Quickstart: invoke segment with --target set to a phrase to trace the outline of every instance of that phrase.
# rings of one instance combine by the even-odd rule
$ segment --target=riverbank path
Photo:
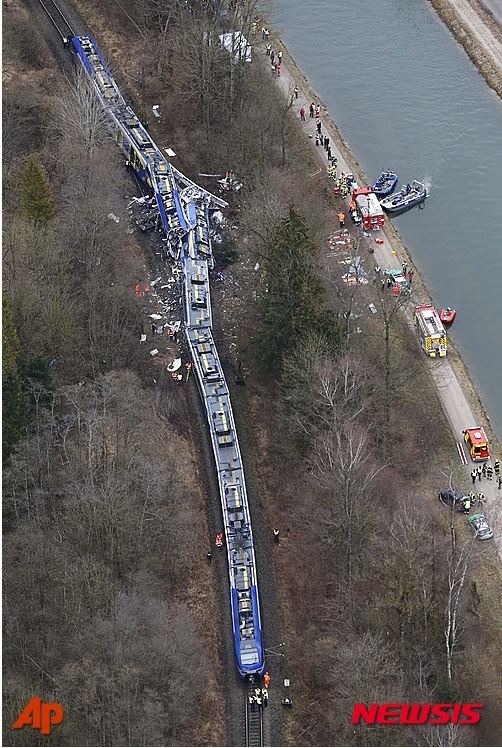
[[[323,147],[315,145],[316,119],[309,116],[309,107],[312,102],[319,106],[321,111],[322,133],[330,138],[331,153],[338,159],[338,172],[353,173],[361,184],[366,184],[367,180],[356,165],[350,162],[347,145],[331,122],[329,114],[308,87],[305,81],[285,59],[287,52],[275,38],[272,43],[276,53],[280,49],[284,50],[280,76],[271,74],[272,80],[278,87],[288,102],[293,101],[292,108],[306,137],[308,147],[313,148],[326,170],[328,166],[327,153]],[[465,394],[450,361],[446,358],[433,362],[430,368],[431,377],[436,387],[441,404],[448,419],[455,442],[461,447],[467,459],[463,468],[465,472],[465,486],[459,487],[468,491],[471,484],[470,474],[473,465],[465,448],[462,433],[464,429],[483,425]],[[484,479],[475,486],[476,491],[482,491],[485,496],[487,513],[492,524],[499,526],[495,528],[495,535],[499,555],[502,560],[502,490],[497,489],[497,481]],[[396,266],[396,256],[401,261],[408,260],[402,248],[393,245],[384,229],[380,234],[383,243],[375,247],[374,256],[377,264],[383,269]],[[265,45],[256,45],[256,53],[265,55]],[[305,122],[300,121],[299,109],[303,107],[305,111]],[[413,319],[411,311],[407,316],[409,323],[413,330]],[[298,87],[298,97],[295,98],[294,88]],[[492,460],[496,458],[501,456],[492,453]],[[419,299],[412,299],[417,303],[424,303]],[[350,199],[350,194],[346,200],[347,206]]]

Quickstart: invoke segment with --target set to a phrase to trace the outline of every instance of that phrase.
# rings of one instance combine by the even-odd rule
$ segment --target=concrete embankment
[[[272,78],[288,101],[292,98],[297,116],[301,107],[305,109],[306,121],[299,124],[306,136],[306,148],[314,149],[325,170],[328,165],[326,152],[323,148],[315,146],[316,120],[309,117],[309,102],[319,102],[321,106],[322,132],[330,138],[332,154],[338,158],[338,172],[352,173],[360,184],[369,184],[368,179],[325,107],[280,40],[274,38],[274,50],[284,49],[280,75]],[[460,446],[463,442],[463,429],[482,424],[486,427],[491,443],[492,454],[500,454],[500,445],[489,425],[489,419],[458,351],[450,340],[448,357],[430,364],[430,374],[450,426],[454,440]],[[409,251],[391,222],[387,219],[384,231],[378,233],[383,243],[377,244],[370,239],[374,262],[383,269],[398,265],[405,261],[411,266],[412,258]],[[431,295],[417,272],[413,280],[412,305],[432,302]],[[501,494],[495,483],[483,486],[488,508],[497,506]],[[472,464],[469,459],[465,468],[465,478],[467,487]],[[413,323],[411,308],[406,315],[412,329]],[[502,536],[497,547],[502,557]],[[294,95],[295,85],[298,89],[298,98]],[[256,52],[263,55],[263,47]]]
[[[491,14],[476,0],[471,3],[467,0],[429,0],[432,6],[457,40],[463,47],[490,87],[502,98],[502,31]]]

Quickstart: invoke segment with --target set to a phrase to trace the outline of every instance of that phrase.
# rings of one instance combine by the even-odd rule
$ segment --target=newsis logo
[[[431,704],[409,703],[388,703],[367,705],[360,703],[354,705],[352,716],[352,725],[363,723],[370,725],[376,724],[391,725],[401,724],[406,725],[421,725],[425,724],[440,725],[450,724],[467,725],[474,725],[479,723],[484,705],[479,703],[443,703]]]

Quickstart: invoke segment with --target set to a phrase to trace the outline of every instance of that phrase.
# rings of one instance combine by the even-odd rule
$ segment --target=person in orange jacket
[[[263,681],[265,688],[267,688],[268,689],[270,687],[271,679],[270,675],[267,670],[263,677]]]

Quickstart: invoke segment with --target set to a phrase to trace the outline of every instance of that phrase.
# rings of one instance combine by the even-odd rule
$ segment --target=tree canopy
[[[45,169],[35,154],[31,154],[28,158],[25,166],[21,174],[21,206],[23,213],[37,224],[45,225],[55,216],[54,200],[50,184]]]

